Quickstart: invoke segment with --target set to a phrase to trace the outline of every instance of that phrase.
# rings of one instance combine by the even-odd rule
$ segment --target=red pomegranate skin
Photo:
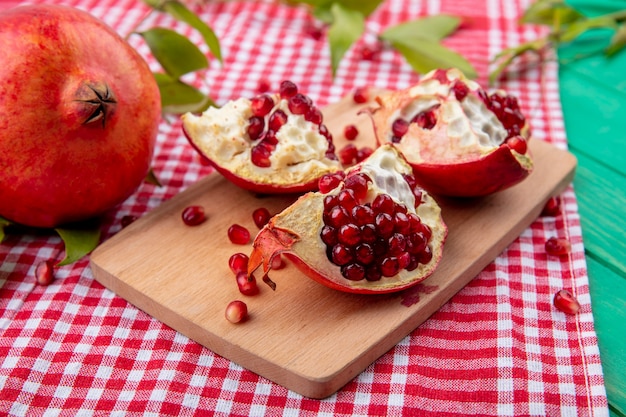
[[[33,5],[14,8],[0,14],[0,154],[0,216],[23,225],[47,228],[96,217],[120,203],[137,190],[149,171],[161,114],[161,107],[158,86],[145,60],[109,26],[87,13],[70,7],[54,5]]]

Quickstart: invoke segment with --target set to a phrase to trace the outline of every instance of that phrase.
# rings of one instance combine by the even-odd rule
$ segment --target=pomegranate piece
[[[225,310],[225,317],[230,323],[236,324],[245,321],[248,317],[248,312],[247,305],[243,301],[235,300],[230,302],[227,306]]]
[[[550,255],[557,256],[566,255],[570,253],[571,248],[571,244],[567,239],[563,238],[551,237],[546,241],[545,246],[546,253]]]
[[[570,291],[566,290],[560,290],[554,295],[553,302],[554,306],[559,310],[567,314],[573,315],[577,314],[580,309],[580,305],[577,299],[573,295]]]
[[[425,75],[417,84],[407,89],[376,97],[378,107],[371,107],[369,111],[378,143],[391,143],[399,149],[413,168],[416,179],[427,190],[435,194],[462,197],[484,196],[511,187],[526,178],[533,169],[533,164],[527,143],[530,138],[530,129],[515,97],[501,91],[489,93],[455,69],[445,70],[435,70]]]
[[[336,154],[332,136],[323,122],[323,114],[308,96],[298,91],[298,87],[291,81],[285,80],[280,85],[278,94],[263,93],[251,99],[241,98],[227,103],[220,108],[212,107],[200,115],[187,113],[182,116],[184,133],[194,148],[215,167],[218,172],[235,184],[250,191],[267,194],[292,193],[311,191],[317,188],[318,179],[324,175],[343,170]]]
[[[251,237],[250,233],[247,228],[238,224],[234,224],[229,227],[227,234],[230,241],[235,244],[244,245],[249,243]]]
[[[47,285],[51,284],[54,279],[54,262],[51,260],[47,260],[41,262],[36,266],[35,273],[36,280],[39,285],[47,286]]]
[[[196,226],[203,223],[206,219],[206,215],[203,207],[198,205],[191,205],[193,206],[188,206],[182,211],[181,216],[184,224],[191,226]]]
[[[384,293],[402,290],[423,280],[433,272],[441,259],[447,228],[441,216],[439,207],[433,198],[417,185],[410,166],[392,145],[382,145],[366,160],[347,171],[345,179],[326,193],[316,192],[307,193],[282,212],[273,217],[255,238],[248,264],[248,275],[263,265],[264,280],[273,268],[273,259],[281,254],[293,261],[300,270],[313,279],[331,288],[347,292],[362,293]]]

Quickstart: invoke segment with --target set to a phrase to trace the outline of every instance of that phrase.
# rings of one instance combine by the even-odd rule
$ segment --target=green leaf
[[[565,28],[559,35],[558,40],[561,42],[570,42],[572,41],[585,32],[592,29],[605,28],[610,28],[612,29],[616,27],[616,23],[614,19],[607,17],[600,16],[600,17],[581,20],[572,23]]]
[[[174,78],[178,78],[182,75],[202,69],[208,68],[208,61],[206,57],[199,49],[199,48],[185,37],[172,30],[161,28],[153,28],[139,33],[145,40],[154,56],[166,72]]]
[[[403,55],[405,59],[416,72],[423,74],[435,69],[444,68],[456,68],[463,72],[468,78],[476,78],[477,74],[472,65],[461,55],[445,47],[441,44],[437,42],[429,40],[422,40],[418,42],[407,42],[396,40],[391,42],[394,48]]]
[[[162,109],[164,113],[180,114],[188,112],[200,112],[205,110],[210,106],[215,105],[211,98],[195,88],[185,83],[166,74],[156,73],[154,75],[161,94]]]
[[[573,8],[565,4],[564,0],[538,0],[531,4],[527,9],[522,17],[521,22],[524,23],[531,23],[550,26],[558,30],[561,25],[571,23],[585,18],[586,17]]]
[[[388,28],[380,34],[380,38],[391,42],[398,41],[407,43],[412,42],[419,42],[423,40],[440,41],[454,32],[458,27],[460,23],[460,18],[446,15],[436,15],[402,23]]]
[[[65,245],[65,250],[66,256],[58,265],[65,265],[73,263],[89,253],[96,248],[100,240],[101,231],[100,226],[97,222],[88,222],[90,223],[53,229],[59,234]]]
[[[168,1],[163,4],[162,9],[178,20],[188,24],[199,32],[202,36],[213,56],[221,62],[222,62],[222,58],[219,40],[212,29],[199,18],[196,14],[191,11],[183,4],[177,1]]]
[[[611,39],[609,46],[605,50],[605,54],[608,56],[612,56],[622,50],[626,44],[626,25],[620,25],[615,33]]]
[[[4,232],[5,227],[10,225],[12,223],[2,217],[0,217],[0,241],[1,243],[4,239],[5,235],[5,230]]]
[[[547,38],[542,38],[527,42],[514,47],[504,49],[494,57],[493,62],[500,62],[497,66],[495,70],[490,73],[489,78],[489,84],[493,85],[495,82],[512,62],[516,58],[528,52],[540,53],[544,49],[549,46],[549,42]]]
[[[333,22],[331,8],[336,4],[343,8],[358,12],[366,17],[373,13],[384,0],[301,0],[299,1],[287,1],[288,4],[305,4],[311,6],[313,9],[313,15],[324,22],[331,24]]]
[[[334,3],[331,8],[331,12],[333,16],[333,21],[328,31],[328,39],[330,47],[331,61],[331,68],[333,77],[335,76],[337,69],[342,58],[356,40],[360,38],[364,31],[365,27],[365,23],[364,16],[360,12],[345,8],[340,3]]]

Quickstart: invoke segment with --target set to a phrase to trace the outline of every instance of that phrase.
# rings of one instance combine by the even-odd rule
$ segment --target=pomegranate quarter
[[[213,165],[217,171],[236,185],[254,192],[270,194],[304,192],[316,189],[318,179],[325,174],[342,170],[336,154],[332,136],[323,122],[323,115],[308,96],[298,92],[298,87],[290,81],[283,81],[277,94],[261,94],[251,99],[243,98],[228,102],[220,108],[210,108],[201,115],[186,114],[182,116],[183,130],[193,147]]]
[[[378,107],[369,109],[378,143],[391,143],[399,149],[413,168],[416,179],[427,190],[435,194],[459,197],[474,197],[487,195],[515,185],[528,176],[534,166],[526,144],[530,137],[530,130],[525,118],[521,112],[516,98],[500,90],[489,94],[476,83],[464,77],[459,70],[434,70],[425,75],[419,83],[407,89],[377,97]]]
[[[284,253],[301,271],[311,278],[331,288],[351,293],[387,293],[405,289],[425,279],[432,274],[441,259],[447,228],[441,216],[441,211],[436,201],[417,185],[410,166],[392,145],[383,145],[364,161],[348,170],[344,179],[338,182],[336,187],[326,192],[309,192],[268,222],[255,238],[248,265],[249,276],[262,265],[265,276],[271,271],[273,258]]]

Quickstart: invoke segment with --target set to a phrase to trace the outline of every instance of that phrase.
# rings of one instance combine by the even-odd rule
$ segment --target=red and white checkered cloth
[[[311,400],[281,387],[217,355],[132,306],[94,280],[86,258],[59,269],[54,283],[47,287],[35,285],[34,265],[43,260],[63,257],[63,243],[54,235],[10,235],[0,245],[0,415],[21,416],[56,415],[95,415],[340,416],[429,416],[608,416],[608,408],[590,302],[585,257],[575,195],[571,186],[562,195],[562,215],[537,219],[515,242],[439,311],[337,393],[324,400]],[[335,79],[331,78],[327,43],[308,36],[304,27],[312,20],[304,9],[266,2],[211,2],[192,6],[218,34],[225,59],[222,67],[215,62],[198,83],[218,102],[254,94],[261,78],[276,86],[283,79],[292,79],[321,106],[333,102],[356,87],[366,85],[395,89],[408,86],[419,78],[397,53],[385,51],[375,61],[361,61],[356,50],[387,26],[421,16],[447,13],[465,17],[463,28],[445,43],[465,55],[476,67],[485,85],[491,57],[503,48],[539,36],[539,28],[518,25],[518,17],[529,1],[448,0],[434,1],[388,0],[367,21],[367,33],[342,61]],[[210,172],[184,139],[178,122],[161,126],[153,167],[164,187],[145,185],[106,219],[105,238],[118,232],[122,215],[142,215]],[[518,96],[537,140],[546,140],[562,148],[567,147],[560,106],[556,64],[549,63],[502,82],[502,86]],[[87,10],[125,35],[131,32],[149,10],[140,0],[77,0],[57,2]],[[561,288],[571,289],[583,306],[577,316],[567,316],[551,307],[552,295]],[[572,254],[566,259],[546,257],[543,249],[547,237],[566,236],[572,244]],[[200,44],[200,38],[186,26],[158,13],[142,23],[140,27],[171,26]],[[129,41],[150,61],[148,49],[136,34]]]

